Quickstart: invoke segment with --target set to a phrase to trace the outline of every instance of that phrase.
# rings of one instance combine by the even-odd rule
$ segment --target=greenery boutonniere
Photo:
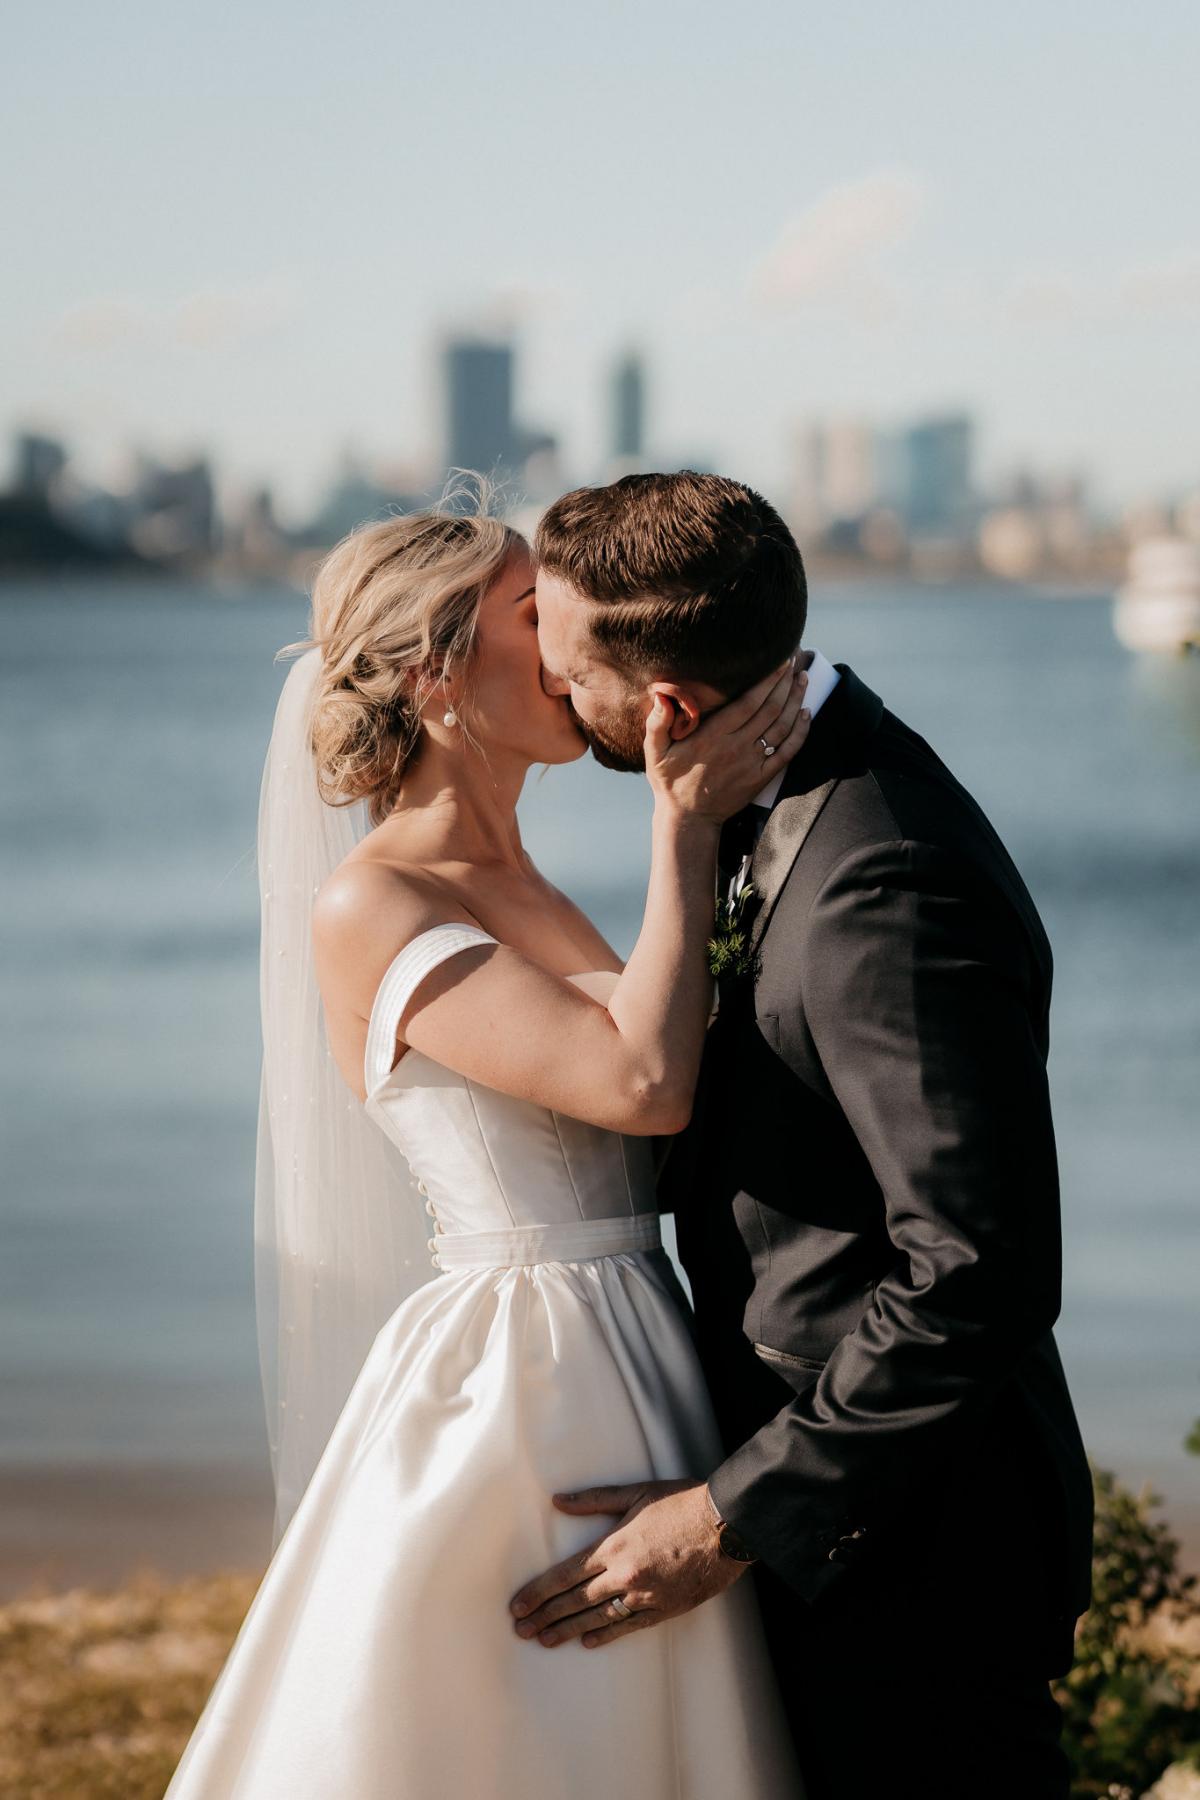
[[[715,934],[707,943],[709,971],[716,978],[747,975],[752,971],[753,959],[743,916],[747,902],[755,892],[753,885],[748,882],[729,898],[718,898],[715,917]]]

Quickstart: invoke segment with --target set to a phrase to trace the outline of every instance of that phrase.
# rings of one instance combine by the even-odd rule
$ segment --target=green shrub
[[[1195,1578],[1179,1572],[1179,1546],[1165,1525],[1151,1517],[1158,1498],[1147,1492],[1132,1494],[1108,1471],[1094,1470],[1096,1510],[1093,1605],[1078,1627],[1076,1665],[1055,1690],[1064,1713],[1064,1743],[1075,1771],[1072,1800],[1138,1800],[1171,1764],[1200,1757],[1200,1661],[1200,1608],[1195,1597]]]

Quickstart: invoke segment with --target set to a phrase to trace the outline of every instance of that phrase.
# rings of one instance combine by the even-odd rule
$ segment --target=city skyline
[[[293,517],[310,509],[342,449],[402,465],[433,436],[436,343],[444,328],[515,332],[521,345],[519,416],[548,421],[571,473],[594,468],[609,426],[603,370],[628,342],[643,345],[654,371],[654,410],[662,446],[779,492],[788,480],[795,430],[822,418],[965,411],[977,419],[986,477],[1021,464],[1085,473],[1116,505],[1196,485],[1200,244],[1186,181],[1200,17],[1168,0],[1153,36],[1113,0],[1040,9],[845,9],[816,18],[751,0],[733,32],[713,7],[608,6],[595,32],[537,0],[501,16],[469,3],[446,23],[361,0],[337,8],[259,0],[248,16],[185,0],[166,15],[132,0],[117,25],[78,4],[14,21],[7,73],[11,234],[32,248],[8,272],[0,429],[41,428],[77,444],[84,468],[103,479],[132,444],[169,458],[206,454],[243,490],[270,480]]]
[[[416,461],[373,466],[345,457],[310,516],[296,523],[280,517],[271,487],[263,485],[233,504],[221,504],[220,472],[208,458],[168,461],[140,452],[123,482],[109,488],[86,480],[68,443],[36,433],[17,434],[13,447],[14,479],[0,494],[0,570],[85,564],[304,579],[314,556],[369,519],[429,505],[466,471],[480,471],[493,483],[492,499],[519,529],[531,534],[543,506],[569,484],[557,433],[521,416],[516,404],[518,354],[510,339],[447,337],[439,352],[440,429]],[[823,570],[900,571],[937,580],[956,574],[1083,580],[1111,575],[1128,544],[1172,528],[1195,538],[1197,497],[1130,513],[1119,523],[1098,508],[1084,478],[1054,478],[1027,466],[997,485],[979,480],[976,420],[964,412],[917,416],[889,429],[864,419],[833,419],[810,425],[797,436],[791,480],[776,501],[810,556]],[[644,358],[629,345],[608,368],[608,436],[600,466],[586,472],[587,480],[606,481],[632,471],[677,465],[653,452],[654,419]]]

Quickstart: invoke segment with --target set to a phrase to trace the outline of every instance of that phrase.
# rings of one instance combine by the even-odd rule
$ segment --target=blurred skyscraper
[[[792,500],[792,515],[797,528],[803,533],[837,531],[839,527],[856,526],[870,511],[878,498],[879,482],[876,431],[864,421],[845,419],[807,428],[798,435],[795,484]]]
[[[513,348],[507,343],[465,338],[451,340],[443,351],[445,437],[445,466],[501,476],[514,470],[521,460],[513,416]]]
[[[900,510],[912,532],[955,533],[969,522],[973,499],[972,477],[973,423],[964,413],[926,419],[910,427],[903,436],[900,476]]]
[[[129,540],[138,552],[154,561],[183,563],[203,560],[216,548],[219,532],[213,480],[210,465],[203,458],[171,467],[146,454],[139,456],[136,485],[128,503]]]
[[[645,379],[643,363],[638,355],[631,350],[622,355],[613,368],[611,380],[611,455],[617,463],[640,464],[645,452]]]
[[[401,472],[399,478],[385,476],[365,464],[351,451],[347,450],[315,516],[299,535],[307,545],[327,547],[366,522],[400,512],[415,510],[429,502],[430,494],[421,492],[416,479]]]
[[[65,468],[67,457],[63,445],[58,441],[36,433],[27,433],[18,435],[15,447],[15,491],[26,499],[47,503],[56,480]]]

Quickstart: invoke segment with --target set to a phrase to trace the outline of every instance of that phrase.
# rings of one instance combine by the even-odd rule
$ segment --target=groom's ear
[[[652,705],[656,697],[661,697],[671,713],[670,735],[673,741],[679,741],[687,737],[695,730],[701,719],[701,704],[696,694],[687,687],[676,683],[664,681],[652,683],[648,691]]]
[[[648,692],[652,704],[656,695],[660,694],[672,713],[671,740],[678,741],[690,735],[702,721],[703,717],[723,703],[723,697],[716,690],[701,683],[683,683],[664,680],[651,683]]]

